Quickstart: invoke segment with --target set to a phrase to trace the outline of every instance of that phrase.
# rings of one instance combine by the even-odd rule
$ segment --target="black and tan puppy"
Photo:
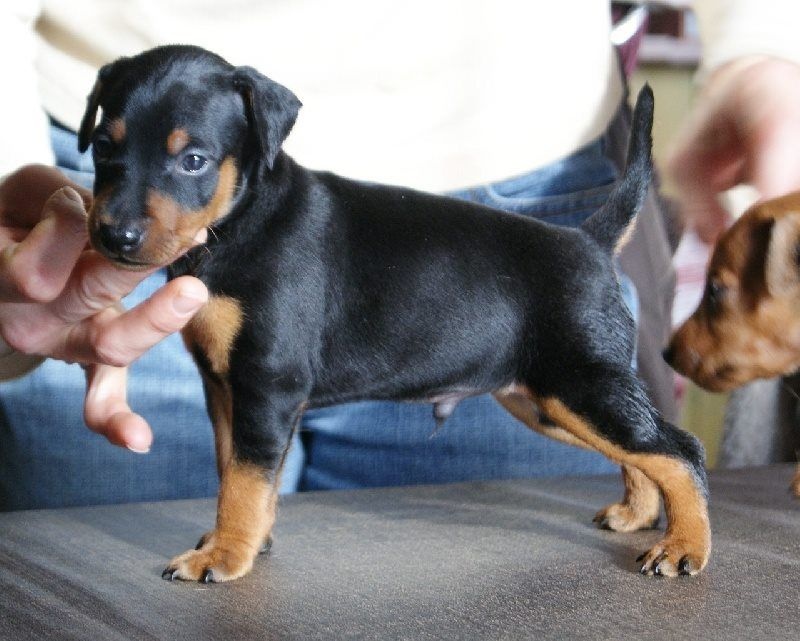
[[[93,145],[96,168],[95,201],[89,221],[93,247],[121,265],[134,268],[170,263],[171,275],[194,274],[207,284],[213,297],[183,333],[200,368],[215,429],[221,486],[215,527],[196,548],[170,561],[165,578],[224,581],[245,575],[274,525],[278,477],[291,435],[305,408],[363,399],[429,400],[445,410],[462,397],[488,392],[533,428],[597,450],[625,465],[628,487],[650,487],[647,500],[610,506],[600,517],[607,526],[625,530],[651,524],[658,517],[660,488],[669,521],[664,539],[643,555],[642,572],[660,574],[696,573],[707,564],[710,546],[702,449],[695,439],[665,422],[652,407],[631,369],[634,324],[622,301],[611,258],[639,208],[649,183],[653,96],[647,88],[638,99],[627,171],[606,205],[579,229],[559,228],[463,202],[404,189],[361,183],[298,166],[281,149],[301,105],[289,90],[247,67],[233,67],[214,54],[192,47],[175,46],[156,49],[106,66],[100,72],[80,132],[80,147]],[[190,249],[194,237],[207,226],[208,244]],[[540,426],[538,408],[560,427]]]

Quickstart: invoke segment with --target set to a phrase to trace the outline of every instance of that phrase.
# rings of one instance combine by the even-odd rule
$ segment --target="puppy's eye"
[[[106,135],[100,134],[93,140],[92,145],[94,157],[97,159],[104,159],[109,157],[113,150],[114,145],[110,138]]]
[[[714,307],[718,306],[724,297],[728,289],[721,283],[715,280],[709,280],[706,289],[706,298],[711,306]]]
[[[204,156],[197,154],[188,154],[182,158],[180,167],[185,173],[192,174],[197,174],[203,171],[208,166],[208,161]]]

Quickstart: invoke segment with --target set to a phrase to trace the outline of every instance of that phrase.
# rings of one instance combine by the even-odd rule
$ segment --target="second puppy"
[[[705,290],[697,309],[675,332],[663,355],[670,365],[705,389],[717,392],[728,391],[758,378],[769,378],[793,373],[800,369],[800,191],[757,204],[744,213],[720,238],[715,247],[708,268]],[[800,467],[792,483],[793,491],[800,497]]]

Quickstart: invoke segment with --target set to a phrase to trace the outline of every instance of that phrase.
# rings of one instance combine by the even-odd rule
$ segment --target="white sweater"
[[[4,84],[0,144],[0,175],[28,161],[51,161],[44,112],[76,130],[97,69],[102,63],[163,43],[193,43],[210,48],[236,64],[250,64],[293,90],[305,104],[286,148],[301,163],[355,177],[439,191],[513,176],[566,155],[603,131],[621,97],[621,85],[609,39],[610,20],[607,0],[494,0],[407,0],[403,4],[387,0],[232,0],[6,0],[0,4],[0,75]],[[800,42],[793,27],[800,23],[800,4],[791,0],[707,0],[698,4],[710,62],[716,64],[744,53],[772,53],[800,60]]]

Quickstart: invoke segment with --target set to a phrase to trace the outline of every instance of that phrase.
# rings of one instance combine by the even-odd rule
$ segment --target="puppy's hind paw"
[[[634,509],[631,505],[624,503],[616,503],[607,506],[596,514],[593,520],[601,529],[606,529],[618,532],[631,532],[646,529],[655,529],[659,522],[659,511],[654,512]]]

